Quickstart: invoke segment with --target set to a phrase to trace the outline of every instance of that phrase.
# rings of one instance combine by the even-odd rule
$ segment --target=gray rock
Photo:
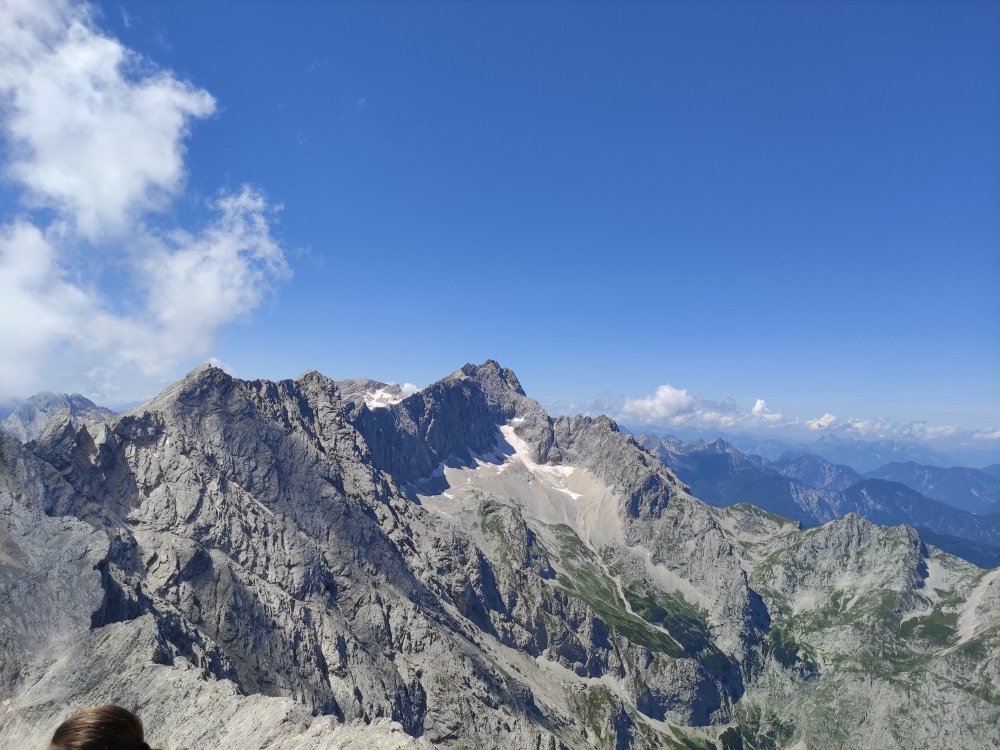
[[[523,392],[513,373],[489,362],[470,366],[408,398],[373,380],[336,383],[312,371],[293,381],[242,381],[204,365],[148,403],[101,425],[75,424],[71,411],[54,415],[35,442],[0,437],[0,748],[42,745],[60,719],[82,706],[112,701],[141,712],[151,740],[162,747],[298,747],[640,748],[720,745],[754,747],[928,747],[948,736],[950,747],[987,748],[997,721],[1000,621],[996,571],[981,571],[923,544],[914,529],[878,527],[854,515],[808,531],[747,505],[717,509],[698,501],[669,468],[606,418],[551,418]]]
[[[41,436],[50,418],[64,409],[69,410],[74,426],[78,427],[83,424],[97,424],[108,420],[115,416],[115,411],[97,405],[79,394],[57,394],[49,392],[41,392],[25,400],[16,402],[2,413],[3,418],[0,422],[0,430],[12,435],[24,442],[36,439]]]

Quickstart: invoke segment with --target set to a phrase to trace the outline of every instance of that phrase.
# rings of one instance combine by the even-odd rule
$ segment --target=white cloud
[[[0,7],[0,94],[5,101],[3,126],[12,155],[5,172],[26,188],[25,198],[33,204],[56,209],[74,222],[74,228],[89,239],[126,229],[140,212],[164,207],[182,185],[185,174],[183,142],[191,119],[209,116],[215,109],[214,97],[164,71],[149,70],[147,62],[116,40],[101,34],[92,23],[90,6],[52,0],[9,0]]]
[[[225,195],[214,204],[219,214],[211,225],[195,236],[179,231],[163,241],[152,241],[140,269],[147,291],[148,308],[153,323],[161,333],[161,344],[156,354],[178,357],[190,349],[204,351],[210,346],[216,330],[225,323],[253,309],[270,289],[272,281],[285,278],[289,274],[281,250],[270,234],[267,219],[268,206],[261,196],[245,187],[240,193]]]
[[[685,390],[675,388],[667,384],[658,387],[654,395],[638,399],[628,398],[625,402],[621,412],[628,417],[633,417],[644,422],[659,422],[681,424],[687,418],[696,413],[699,401]]]
[[[722,428],[772,426],[781,424],[782,417],[781,413],[772,413],[763,400],[758,400],[753,409],[749,413],[730,398],[713,400],[700,397],[684,389],[679,389],[667,384],[658,387],[654,394],[641,398],[626,398],[615,416],[623,422],[636,422],[667,427],[717,427]],[[610,411],[607,407],[612,405],[613,400],[605,398],[603,402],[597,402],[598,411]]]
[[[867,436],[888,439],[896,438],[903,439],[931,440],[955,436],[962,432],[957,427],[948,425],[932,426],[922,421],[916,421],[905,424],[901,424],[885,418],[875,418],[871,419],[852,419],[844,422],[844,428],[863,437]]]
[[[825,413],[822,417],[817,418],[804,422],[810,430],[823,430],[829,428],[838,421],[837,417],[829,413]]]
[[[406,382],[400,387],[405,396],[410,396],[418,392],[420,389],[419,387],[411,383]]]
[[[763,399],[758,399],[751,411],[754,416],[768,423],[777,424],[782,422],[782,413],[771,412],[766,403]]]
[[[719,430],[766,430],[801,438],[815,439],[814,432],[830,431],[857,438],[955,442],[971,438],[979,441],[1000,440],[1000,431],[986,430],[964,430],[948,425],[933,426],[923,422],[898,423],[886,418],[842,420],[828,412],[815,419],[786,418],[779,412],[773,412],[764,399],[757,399],[748,412],[732,398],[707,399],[687,390],[663,384],[651,395],[640,398],[626,398],[609,393],[601,394],[588,406],[555,402],[543,404],[551,413],[574,414],[582,412],[590,415],[607,414],[625,425],[637,428],[645,426],[667,430],[686,428],[700,429],[710,433]]]
[[[0,387],[0,395],[11,395],[31,382],[33,375],[29,368],[50,351],[54,343],[75,327],[74,322],[87,315],[95,306],[92,294],[67,282],[55,261],[55,250],[40,229],[27,222],[18,221],[0,227],[0,355]]]
[[[971,445],[968,441],[1000,441],[1000,430],[965,430],[949,425],[932,425],[919,421],[902,424],[886,418],[861,419],[857,418],[843,420],[828,412],[814,419],[786,418],[783,414],[771,410],[764,399],[757,399],[748,411],[731,398],[706,399],[686,389],[663,384],[651,395],[640,398],[625,398],[606,393],[599,396],[588,407],[551,403],[546,406],[554,413],[573,414],[583,411],[588,414],[606,414],[631,428],[650,427],[666,430],[693,428],[711,433],[720,430],[765,430],[801,439],[816,439],[811,433],[826,431],[863,439],[916,441]]]
[[[195,230],[153,230],[148,223],[149,213],[167,208],[184,187],[184,145],[192,121],[210,115],[216,107],[212,95],[159,69],[95,27],[91,5],[60,0],[5,0],[0,3],[0,124],[6,143],[4,173],[19,188],[24,209],[47,208],[51,212],[0,217],[0,293],[0,396],[20,393],[55,379],[84,381],[104,391],[97,396],[128,398],[148,378],[167,378],[180,361],[208,354],[218,327],[254,309],[277,282],[290,275],[281,249],[270,234],[271,208],[259,193],[247,187],[214,201],[215,219]],[[109,267],[128,280],[114,289],[100,288],[100,269]]]

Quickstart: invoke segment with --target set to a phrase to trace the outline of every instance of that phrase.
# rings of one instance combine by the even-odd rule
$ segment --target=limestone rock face
[[[116,415],[112,410],[97,405],[79,394],[59,394],[48,392],[41,392],[29,398],[11,405],[5,409],[0,407],[0,430],[12,435],[23,441],[37,439],[44,431],[49,419],[62,410],[68,410],[75,427],[84,424],[97,424],[108,420]]]
[[[464,368],[414,395],[377,381],[333,381],[312,371],[293,381],[242,381],[204,365],[148,403],[102,424],[81,424],[69,410],[57,413],[33,442],[0,435],[0,748],[42,746],[60,720],[83,706],[112,701],[141,712],[151,743],[164,748],[448,747],[452,748],[891,747],[989,747],[998,714],[1000,599],[996,571],[982,571],[929,547],[908,527],[880,528],[852,514],[809,531],[749,505],[715,509],[698,501],[666,466],[606,418],[552,418],[524,393],[514,374],[493,362]]]

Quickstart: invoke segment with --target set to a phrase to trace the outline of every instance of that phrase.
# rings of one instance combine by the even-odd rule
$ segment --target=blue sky
[[[735,413],[737,425],[805,425],[826,415],[902,428],[912,422],[990,432],[1000,428],[1000,4],[967,2],[529,3],[109,2],[98,5],[84,27],[137,53],[117,83],[125,94],[148,79],[170,93],[134,115],[137,122],[175,122],[147,150],[169,149],[173,163],[152,161],[133,190],[106,210],[46,188],[25,149],[31,138],[7,124],[1,222],[29,222],[52,246],[53,267],[86,294],[94,323],[69,337],[48,332],[45,347],[9,348],[7,390],[75,389],[114,402],[143,396],[210,356],[246,377],[292,377],[311,367],[334,377],[362,376],[424,385],[468,362],[493,358],[516,371],[529,394],[558,408],[593,408],[597,399],[634,418],[688,425]],[[211,283],[202,285],[198,252],[208,252]],[[106,340],[103,348],[77,342],[94,330]],[[67,19],[82,8],[46,0]],[[142,141],[128,134],[93,149]],[[102,185],[100,159],[84,175]],[[78,106],[42,110],[78,117]],[[161,263],[172,281],[157,292]]]

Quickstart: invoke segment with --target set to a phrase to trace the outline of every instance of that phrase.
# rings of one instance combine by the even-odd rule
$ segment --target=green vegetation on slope
[[[681,645],[667,634],[653,627],[645,620],[630,612],[619,594],[617,586],[604,570],[597,559],[569,526],[558,524],[550,527],[559,545],[560,563],[564,570],[557,578],[557,584],[563,591],[587,603],[603,621],[633,643],[644,646],[652,651],[666,654],[675,658],[682,658],[687,655]]]

